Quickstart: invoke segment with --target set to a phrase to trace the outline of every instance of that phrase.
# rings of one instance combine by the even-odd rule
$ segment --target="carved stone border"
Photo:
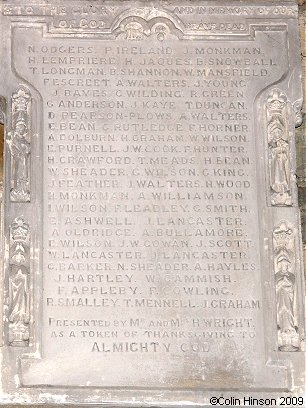
[[[6,111],[6,102],[4,98],[0,96],[0,124],[4,124],[5,113]]]
[[[285,207],[289,207],[293,205],[293,193],[294,189],[293,184],[290,145],[290,141],[288,127],[287,96],[278,89],[273,89],[268,97],[266,104],[267,126],[268,153],[269,181],[269,195],[268,200],[272,206]]]
[[[10,346],[28,346],[30,335],[30,227],[22,217],[17,217],[10,226],[9,282],[8,294],[8,341]]]
[[[300,351],[300,346],[299,328],[297,305],[297,271],[295,247],[295,232],[287,221],[282,221],[273,229],[273,251],[274,273],[276,295],[277,337],[278,350],[283,351]]]
[[[7,141],[11,155],[11,183],[10,198],[12,202],[30,202],[30,179],[31,157],[31,95],[28,89],[23,86],[19,86],[17,90],[13,94],[11,99],[12,119],[11,131],[8,134]]]
[[[279,27],[273,26],[269,31],[274,29],[277,31],[284,31],[284,29]],[[261,25],[258,25],[258,27],[254,25],[253,27],[258,28],[258,30],[265,31],[264,25],[261,29]],[[31,223],[32,227],[33,239],[34,242],[34,235],[35,233],[34,228],[34,224],[36,223]],[[121,31],[121,35],[126,35],[126,33],[124,29],[122,33]],[[43,31],[45,35],[47,32],[44,26],[44,30]],[[270,228],[269,235],[271,238],[271,230]],[[217,40],[221,39],[221,36],[218,36]],[[201,402],[203,402],[203,398],[201,395]],[[104,39],[107,39],[106,36],[103,35]],[[59,35],[58,33],[58,36],[64,36],[63,34]],[[204,38],[200,37],[202,38],[196,38],[203,40]],[[36,157],[33,152],[33,160],[35,156]],[[174,394],[172,390],[170,395]],[[133,392],[133,396],[135,393],[135,389]],[[33,268],[33,272],[35,270],[34,266]],[[37,301],[39,305],[39,301],[37,299]],[[33,95],[34,95],[34,91],[33,91]],[[34,89],[31,87],[32,90]],[[31,26],[32,28],[34,27],[32,26]],[[52,35],[51,33],[50,37]],[[191,35],[190,38],[191,40]],[[33,182],[34,184],[34,179]],[[38,23],[37,25],[39,25]],[[151,33],[150,35],[152,35]],[[68,37],[68,34],[67,35]],[[34,121],[33,122],[34,124]],[[34,148],[34,145],[33,146]]]

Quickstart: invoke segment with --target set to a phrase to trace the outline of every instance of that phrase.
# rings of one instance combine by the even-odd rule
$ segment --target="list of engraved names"
[[[251,350],[256,342],[256,329],[261,317],[261,296],[259,246],[257,225],[256,144],[253,135],[252,107],[250,103],[252,84],[270,80],[277,63],[256,42],[226,43],[170,40],[166,42],[147,39],[136,41],[66,41],[54,40],[27,44],[25,55],[29,76],[44,96],[44,289],[45,340],[51,344],[68,338],[72,348],[82,344],[81,351],[99,356],[107,354],[145,353],[182,355],[214,353],[216,342],[239,341]],[[249,225],[253,218],[254,228]]]

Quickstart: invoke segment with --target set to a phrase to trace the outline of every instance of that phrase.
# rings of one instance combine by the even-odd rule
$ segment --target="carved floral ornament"
[[[131,40],[142,40],[145,36],[148,37],[152,35],[156,35],[157,40],[162,41],[164,40],[166,35],[169,30],[167,30],[167,26],[160,24],[156,25],[153,29],[147,28],[146,28],[138,22],[136,21],[134,22],[130,22],[125,25],[126,26],[121,26],[122,33],[124,33],[124,39]]]
[[[29,226],[22,217],[17,217],[10,226],[10,246],[9,269],[9,285],[8,308],[8,314],[9,330],[8,341],[11,346],[28,346],[30,335],[30,275],[30,230]]]
[[[151,16],[146,14],[145,10],[136,10],[134,14],[122,19],[114,31],[117,38],[132,41],[140,41],[149,38],[156,39],[161,42],[164,41],[167,36],[172,35],[179,39],[183,34],[180,28],[178,28],[174,22],[167,16],[162,15],[156,16]]]
[[[166,25],[160,24],[156,24],[155,26],[151,27],[138,21],[132,21],[125,23],[123,22],[120,26],[120,30],[118,30],[119,34],[118,33],[118,38],[127,40],[136,41],[142,40],[146,37],[154,36],[159,41],[164,41],[165,38],[168,32],[169,34],[169,29]]]
[[[300,348],[300,340],[298,331],[297,310],[296,281],[295,237],[295,232],[286,221],[282,221],[274,228],[273,235],[274,269],[277,315],[277,332],[278,336],[277,340],[279,351],[298,351]]]

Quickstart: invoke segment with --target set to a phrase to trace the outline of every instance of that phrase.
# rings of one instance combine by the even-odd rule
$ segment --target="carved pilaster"
[[[5,100],[4,98],[0,96],[0,124],[4,124],[4,117],[6,110],[6,105]]]
[[[289,140],[287,102],[286,96],[278,90],[276,89],[272,91],[267,100],[267,125],[268,141],[269,163],[269,172],[270,202],[272,206],[292,206],[293,202],[292,198],[293,182],[291,172],[290,145]]]
[[[277,316],[278,346],[280,351],[298,351],[300,348],[300,341],[298,331],[297,310],[296,287],[296,271],[295,238],[295,232],[286,221],[282,221],[274,228],[273,235],[274,270],[276,294]]]
[[[8,341],[11,346],[27,346],[29,342],[30,332],[30,292],[29,288],[30,282],[30,232],[29,225],[25,222],[23,218],[19,217],[14,220],[10,227],[10,246],[9,269],[9,293],[8,310],[9,332],[9,337]]]
[[[11,153],[11,186],[10,197],[13,202],[30,202],[30,171],[31,149],[31,96],[29,90],[23,86],[20,86],[12,96],[12,130],[8,134],[7,142]]]

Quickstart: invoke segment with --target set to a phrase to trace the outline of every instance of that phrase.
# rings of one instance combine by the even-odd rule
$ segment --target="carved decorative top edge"
[[[138,40],[155,35],[161,42],[168,30],[180,39],[206,38],[212,35],[215,37],[219,36],[227,38],[236,36],[237,38],[244,37],[248,39],[253,38],[255,26],[249,19],[253,17],[273,17],[277,18],[290,17],[297,17],[297,9],[287,6],[274,7],[259,4],[250,6],[238,4],[212,5],[203,3],[171,4],[156,2],[151,3],[149,8],[145,2],[136,5],[139,7],[126,9],[124,2],[115,7],[111,2],[109,6],[105,3],[96,5],[70,6],[66,4],[51,8],[46,7],[42,10],[29,6],[22,12],[22,6],[16,13],[13,6],[6,8],[5,16],[16,16],[14,23],[25,21],[24,16],[29,23],[33,18],[43,17],[44,21],[39,18],[39,22],[47,24],[46,34],[58,36],[100,36],[106,39],[119,37],[134,40]],[[222,24],[225,16],[236,19],[225,30],[226,24]],[[282,30],[278,20],[278,28],[273,23],[268,30]],[[128,18],[132,20],[138,17],[139,21],[130,21],[126,25],[123,21]],[[215,16],[218,23],[212,25],[211,16]],[[152,27],[159,24],[159,19],[164,19],[159,27]],[[280,24],[287,25],[283,20]],[[256,22],[260,26],[260,19]],[[267,22],[263,21],[265,27]]]

